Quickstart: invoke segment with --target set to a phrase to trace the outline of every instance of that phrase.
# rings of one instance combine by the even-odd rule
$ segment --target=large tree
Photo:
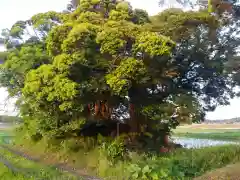
[[[169,9],[153,17],[149,17],[145,10],[133,10],[130,4],[124,1],[92,0],[81,0],[80,4],[69,12],[61,13],[51,12],[35,15],[30,21],[18,22],[5,35],[10,53],[2,67],[2,73],[1,84],[11,90],[12,94],[19,96],[22,115],[27,119],[38,123],[37,127],[43,133],[62,128],[72,122],[76,122],[80,119],[93,120],[124,120],[130,125],[133,132],[139,132],[142,126],[154,128],[160,128],[164,120],[171,126],[177,126],[180,122],[197,120],[201,118],[205,111],[213,110],[217,105],[227,104],[234,95],[233,88],[235,84],[231,76],[232,72],[225,69],[225,63],[234,58],[239,41],[237,37],[230,36],[233,30],[233,20],[224,25],[220,23],[218,17],[212,16],[205,10],[184,12],[179,9]],[[29,35],[28,41],[23,37],[27,32],[26,26],[31,26],[35,35]],[[228,32],[223,33],[222,29],[232,27]],[[172,115],[176,117],[173,121]]]

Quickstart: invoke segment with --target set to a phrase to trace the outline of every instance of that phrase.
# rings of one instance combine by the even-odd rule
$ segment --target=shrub
[[[61,142],[61,144],[63,148],[63,149],[66,153],[71,152],[78,152],[79,150],[84,148],[83,141],[79,140],[81,139],[71,138],[73,139],[69,139]]]
[[[102,155],[107,157],[107,159],[111,162],[115,162],[119,160],[123,160],[124,158],[125,155],[126,157],[126,151],[127,153],[124,143],[121,138],[118,138],[114,140],[109,142],[103,142],[101,146],[100,147],[100,151]]]
[[[41,140],[43,137],[41,133],[36,133],[31,135],[31,139],[33,142],[37,142]]]
[[[146,156],[137,162],[130,162],[128,167],[125,168],[130,172],[132,179],[147,179],[151,180],[158,179],[175,179],[173,180],[190,179],[199,176],[203,174],[207,171],[218,168],[220,168],[228,164],[238,162],[240,159],[240,146],[233,146],[227,145],[229,146],[215,147],[211,147],[202,149],[198,149],[190,150],[188,149],[178,150],[170,154],[163,156]]]

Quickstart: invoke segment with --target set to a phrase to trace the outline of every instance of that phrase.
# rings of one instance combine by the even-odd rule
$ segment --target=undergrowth
[[[26,177],[23,175],[19,173],[16,173],[12,171],[7,167],[4,164],[0,163],[0,176],[1,180],[34,180],[34,178],[32,178],[30,177],[31,178]]]
[[[142,153],[127,150],[123,145],[120,138],[114,141],[103,140],[92,148],[87,147],[90,144],[95,144],[90,141],[88,143],[79,138],[80,139],[70,139],[59,142],[56,139],[55,144],[51,142],[51,146],[47,145],[48,141],[44,139],[35,143],[26,137],[21,139],[21,141],[17,140],[15,141],[15,145],[24,147],[24,149],[30,149],[38,154],[46,154],[46,157],[51,156],[58,156],[57,160],[61,162],[65,162],[79,169],[87,169],[88,173],[103,177],[107,177],[111,179],[147,179],[151,180],[164,179],[176,180],[181,179],[192,179],[214,169],[223,167],[228,164],[238,162],[240,161],[240,146],[234,145],[229,145],[218,147],[211,147],[200,149],[182,149],[176,150],[169,154],[151,153],[150,152]]]

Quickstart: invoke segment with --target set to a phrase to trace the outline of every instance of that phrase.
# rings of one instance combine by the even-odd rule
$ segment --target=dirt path
[[[37,174],[38,173],[31,170],[33,169],[26,168],[22,168],[18,167],[12,163],[1,154],[0,155],[0,163],[1,163],[5,166],[12,172],[18,174],[20,174],[24,176],[24,178],[33,178],[33,176],[35,180],[43,180],[43,179],[38,177]]]
[[[76,169],[64,163],[58,163],[54,161],[53,162],[49,159],[50,161],[48,162],[42,159],[44,159],[44,158],[40,156],[36,156],[36,155],[29,152],[24,149],[19,149],[8,146],[9,142],[7,139],[8,136],[5,136],[5,139],[4,136],[2,140],[3,140],[2,144],[0,141],[0,148],[3,148],[15,155],[23,157],[28,160],[41,164],[48,166],[50,166],[63,172],[67,172],[77,177],[80,177],[84,179],[85,180],[102,180],[99,178],[87,175],[87,173],[82,170]],[[8,167],[9,165],[9,169],[13,170],[14,171],[25,171],[23,170],[18,169],[11,164],[0,154],[0,161]]]
[[[228,166],[215,170],[211,171],[200,177],[193,179],[196,180],[240,180],[240,163],[235,164],[229,165]]]
[[[96,177],[89,176],[82,173],[73,168],[68,166],[65,164],[47,164],[54,168],[58,169],[58,170],[67,172],[75,176],[83,178],[85,180],[102,180]],[[14,149],[11,148],[5,145],[0,145],[0,148],[3,148],[12,153],[16,155],[21,156],[28,160],[38,163],[43,163],[42,159],[39,157],[35,157],[31,156],[26,153],[25,152]],[[10,169],[16,170],[17,171],[14,166],[7,162],[4,158],[3,156],[3,160],[5,161],[1,161],[1,155],[0,157],[0,162],[3,162],[7,167],[10,164]],[[19,171],[24,172],[24,170],[19,169]]]
[[[5,158],[3,157],[5,156],[0,155],[0,163],[4,164],[8,169],[15,173],[18,173],[24,175],[26,177],[30,177],[31,171],[28,169],[19,168],[15,166],[11,163]]]

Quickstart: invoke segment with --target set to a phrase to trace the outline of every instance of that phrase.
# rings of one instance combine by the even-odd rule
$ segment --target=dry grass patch
[[[234,164],[226,166],[226,167],[211,171],[200,177],[194,179],[197,180],[240,180],[240,163],[236,163],[238,164]]]
[[[201,129],[239,129],[240,131],[240,123],[235,123],[237,124],[196,124],[181,126],[177,128],[186,128]]]

